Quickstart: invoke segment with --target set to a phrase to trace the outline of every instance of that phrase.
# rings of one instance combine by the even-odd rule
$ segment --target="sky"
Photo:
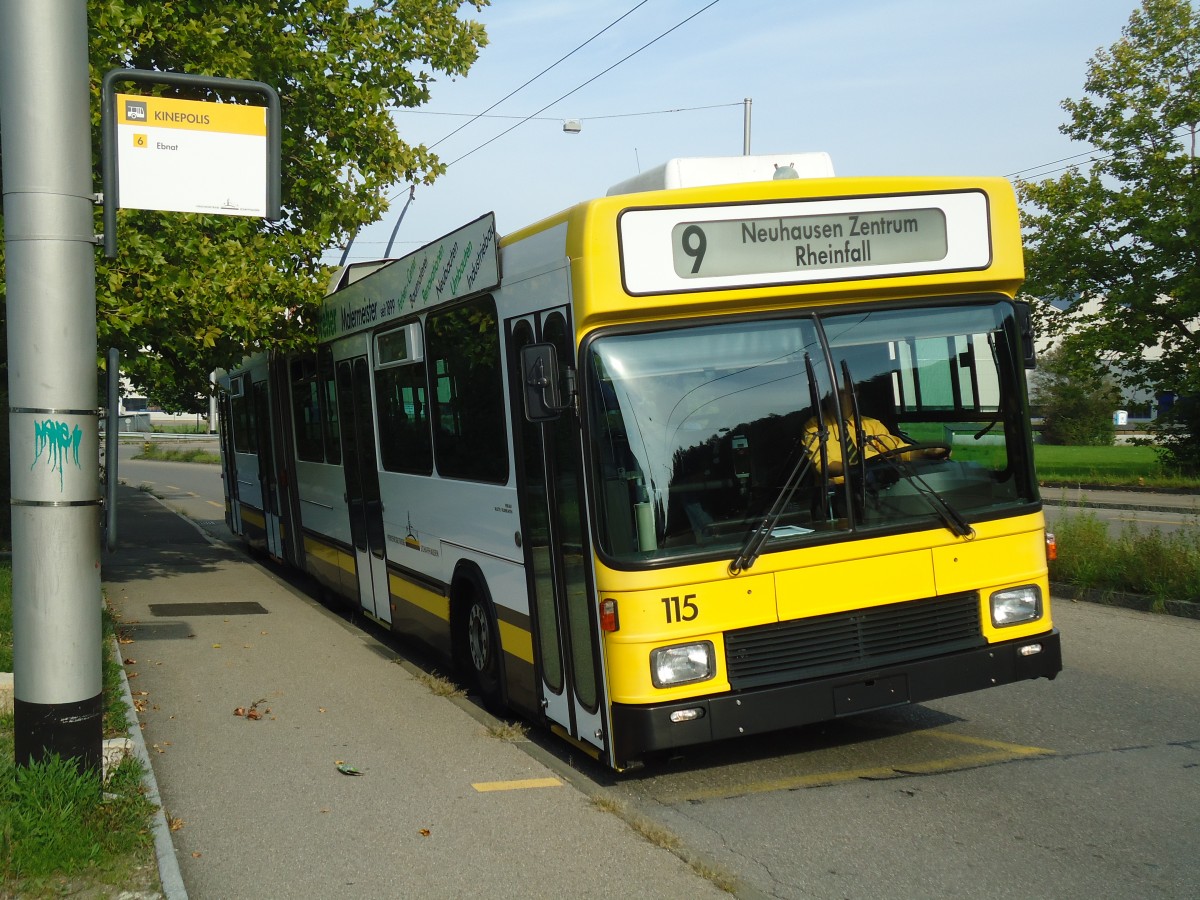
[[[509,233],[588,198],[604,195],[609,186],[675,157],[741,155],[745,136],[744,98],[751,102],[750,143],[754,155],[828,151],[837,175],[996,175],[1036,179],[1062,170],[1062,159],[1088,150],[1060,133],[1064,98],[1082,98],[1088,63],[1099,49],[1113,45],[1139,2],[1125,0],[718,0],[497,0],[479,13],[468,5],[462,15],[484,23],[490,40],[465,79],[437,73],[430,104],[394,113],[403,140],[433,146],[449,170],[431,186],[419,186],[397,232],[391,256],[401,256],[491,211],[501,234]],[[389,214],[359,233],[349,253],[350,261],[381,257],[409,193],[406,185],[397,185]],[[469,121],[623,16],[622,20],[478,120]],[[567,119],[580,120],[579,133],[563,132]],[[332,265],[342,257],[338,248],[324,257]]]

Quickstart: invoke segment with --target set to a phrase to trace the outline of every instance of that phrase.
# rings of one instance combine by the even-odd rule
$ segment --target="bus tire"
[[[467,583],[467,595],[464,599],[462,646],[462,659],[471,682],[478,690],[487,708],[494,710],[502,706],[500,655],[501,651],[495,615],[488,597],[473,584]]]

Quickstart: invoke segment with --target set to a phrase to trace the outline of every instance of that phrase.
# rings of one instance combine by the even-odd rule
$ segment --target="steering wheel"
[[[911,452],[943,451],[939,454],[931,457],[926,453],[927,457],[933,459],[946,459],[951,455],[952,449],[950,445],[942,443],[930,442],[932,443],[916,443],[880,450],[865,460],[869,464],[878,460],[882,461]]]

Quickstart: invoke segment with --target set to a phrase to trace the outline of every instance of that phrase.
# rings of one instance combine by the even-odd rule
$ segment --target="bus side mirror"
[[[555,419],[564,411],[572,407],[570,402],[563,403],[559,387],[561,374],[555,346],[549,343],[534,343],[522,347],[520,351],[520,363],[522,376],[525,416],[529,422],[541,422]],[[567,370],[568,382],[573,374],[572,370]]]
[[[1022,300],[1015,300],[1014,303],[1021,340],[1021,345],[1025,369],[1035,369],[1036,365],[1035,337],[1030,302]]]

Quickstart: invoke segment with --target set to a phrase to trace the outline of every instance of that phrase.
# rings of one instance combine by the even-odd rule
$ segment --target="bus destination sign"
[[[981,269],[990,265],[991,253],[987,199],[981,191],[826,200],[806,200],[713,206],[626,210],[619,225],[623,278],[631,295],[803,283]]]
[[[858,213],[763,219],[687,222],[676,224],[671,232],[675,274],[683,278],[718,275],[742,275],[942,260],[947,250],[945,214],[939,209],[925,208],[862,214]]]

